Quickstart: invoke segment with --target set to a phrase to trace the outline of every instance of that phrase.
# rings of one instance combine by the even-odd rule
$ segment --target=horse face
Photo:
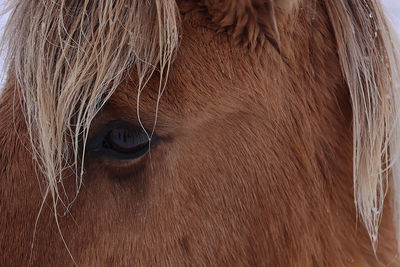
[[[15,196],[16,207],[6,209],[8,215],[0,219],[3,228],[13,217],[13,225],[8,226],[7,235],[15,234],[16,242],[9,239],[8,257],[40,263],[63,259],[67,266],[72,260],[83,266],[102,263],[136,265],[189,265],[195,262],[200,265],[254,265],[259,262],[272,266],[343,264],[355,261],[362,266],[374,257],[367,255],[370,248],[368,235],[363,231],[355,233],[352,180],[352,141],[350,96],[342,76],[336,44],[325,8],[322,3],[300,9],[291,1],[278,1],[278,14],[264,23],[258,23],[257,1],[234,1],[230,4],[234,11],[251,9],[257,24],[239,24],[248,14],[229,22],[233,15],[214,3],[189,3],[181,3],[182,21],[181,41],[164,89],[159,82],[162,72],[155,73],[139,96],[135,90],[139,82],[133,75],[123,81],[92,122],[84,153],[83,188],[74,200],[75,183],[73,170],[66,170],[63,186],[73,205],[54,223],[51,202],[44,202],[40,217],[36,217],[42,200],[30,159],[24,120],[21,110],[12,111],[12,82],[5,92],[0,110],[5,128],[1,130],[2,154],[7,163],[2,170],[7,180],[1,188],[10,188],[1,200],[2,204]],[[12,128],[23,134],[18,137],[9,136]],[[296,11],[296,23],[287,18]],[[260,36],[249,36],[248,32],[260,32]],[[60,211],[66,209],[59,202]],[[240,25],[249,29],[242,32]]]

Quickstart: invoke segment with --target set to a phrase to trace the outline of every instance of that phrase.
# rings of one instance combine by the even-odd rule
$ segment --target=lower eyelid
[[[110,159],[108,160],[113,162],[124,161],[130,161],[141,158],[143,155],[147,154],[150,148],[150,145],[144,147],[140,150],[130,153],[123,153],[117,152],[111,149],[103,148],[88,150],[88,155],[95,158],[100,159]]]
[[[121,161],[108,158],[101,157],[94,159],[88,159],[85,163],[85,170],[89,173],[93,171],[105,173],[108,178],[113,180],[130,179],[135,179],[139,175],[143,173],[151,158],[147,153],[141,157],[133,160],[125,160]]]

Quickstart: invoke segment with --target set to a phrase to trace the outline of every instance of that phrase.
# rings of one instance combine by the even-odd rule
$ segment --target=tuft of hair
[[[392,29],[383,12],[380,1],[372,0],[325,0],[327,8],[337,41],[339,58],[341,62],[342,72],[349,88],[351,97],[353,113],[353,134],[354,144],[353,148],[354,194],[356,208],[363,221],[370,236],[375,253],[378,242],[378,229],[382,216],[384,199],[387,193],[390,179],[393,185],[393,194],[396,202],[395,213],[396,220],[400,222],[399,208],[400,200],[400,188],[398,159],[399,155],[399,114],[400,101],[399,74],[400,61],[399,59],[398,42]],[[400,229],[399,223],[398,234]]]
[[[73,201],[69,199],[63,185],[63,173],[66,168],[72,168],[76,175],[76,195],[81,188],[86,139],[92,119],[113,93],[122,80],[134,69],[137,73],[138,88],[132,88],[132,93],[140,94],[154,71],[161,71],[160,88],[165,84],[162,77],[168,70],[178,43],[178,29],[179,15],[175,0],[156,0],[152,1],[132,0],[99,1],[81,0],[34,0],[30,1],[18,0],[12,3],[13,11],[10,16],[5,32],[4,39],[8,48],[7,62],[10,72],[16,77],[16,91],[21,97],[21,102],[30,138],[32,152],[34,161],[41,173],[46,178],[41,183],[44,201],[51,195],[56,219],[58,202],[62,204],[66,210]],[[79,149],[80,141],[83,145]]]

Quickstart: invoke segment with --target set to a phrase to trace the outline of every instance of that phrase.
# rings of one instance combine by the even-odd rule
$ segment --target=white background
[[[386,9],[387,13],[395,28],[398,34],[400,35],[400,0],[381,0],[383,4]]]
[[[393,24],[395,29],[399,35],[400,37],[400,0],[381,0],[388,14],[389,18],[392,22]],[[7,0],[0,0],[0,35],[2,35],[3,30],[5,23],[6,23],[9,12],[7,14],[5,11],[5,5],[7,2]],[[4,76],[5,76],[3,68],[3,59],[1,55],[5,54],[1,52],[0,57],[0,93],[3,82]]]

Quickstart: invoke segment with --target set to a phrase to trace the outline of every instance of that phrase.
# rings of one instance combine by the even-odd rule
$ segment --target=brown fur
[[[164,139],[140,162],[119,166],[112,162],[87,158],[85,165],[84,186],[67,214],[59,219],[61,231],[75,262],[81,266],[188,266],[377,266],[393,262],[392,266],[400,266],[395,256],[397,247],[390,205],[387,201],[380,231],[378,253],[376,258],[367,232],[357,219],[353,191],[353,167],[352,104],[349,89],[341,70],[338,49],[325,1],[300,4],[288,24],[278,23],[280,36],[279,45],[269,40],[271,21],[257,21],[245,28],[238,23],[245,15],[249,20],[258,19],[257,13],[267,11],[257,8],[256,1],[238,1],[220,1],[216,6],[210,1],[179,3],[182,11],[182,31],[181,42],[160,104],[156,133]],[[31,158],[30,145],[19,94],[11,71],[0,105],[0,211],[0,266],[18,266],[30,263],[36,266],[73,265],[54,221],[51,199],[47,201],[37,223],[34,246],[31,251],[33,233],[42,197]],[[131,92],[139,81],[132,75],[120,84],[109,100],[92,122],[89,139],[109,120],[124,120],[137,125],[136,94]],[[159,85],[157,72],[150,80],[141,97],[141,118],[146,128],[152,128]],[[70,196],[75,194],[75,175],[68,169],[64,175],[64,186]]]

